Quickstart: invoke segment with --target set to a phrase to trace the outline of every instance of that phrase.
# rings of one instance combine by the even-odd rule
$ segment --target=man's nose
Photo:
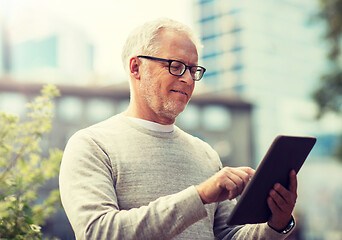
[[[182,76],[180,76],[180,80],[185,83],[189,85],[192,85],[194,82],[193,78],[190,72],[190,68],[189,70],[188,67]]]

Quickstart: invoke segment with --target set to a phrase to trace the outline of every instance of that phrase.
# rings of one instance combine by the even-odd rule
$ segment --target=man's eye
[[[174,70],[178,70],[182,67],[180,66],[172,66],[170,67]]]
[[[191,74],[194,74],[192,75],[196,74],[197,70],[196,68],[192,68],[191,70]]]

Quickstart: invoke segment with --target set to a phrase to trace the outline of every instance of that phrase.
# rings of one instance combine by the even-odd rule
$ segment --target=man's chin
[[[184,104],[183,102],[181,103],[175,103],[171,106],[172,105],[167,106],[164,110],[164,116],[169,118],[175,120],[175,119],[179,114],[185,110],[187,104]]]

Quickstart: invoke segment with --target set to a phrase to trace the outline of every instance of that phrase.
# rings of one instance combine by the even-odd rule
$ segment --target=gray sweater
[[[170,133],[155,132],[142,127],[120,114],[107,120],[80,131],[71,137],[65,149],[60,172],[60,190],[62,203],[77,239],[135,239],[139,240],[152,239],[283,239],[287,236],[278,233],[264,224],[237,226],[227,226],[225,222],[235,204],[235,200],[203,205],[201,200],[194,186],[202,182],[218,171],[222,166],[217,153],[206,143],[188,134],[176,127],[174,132]]]

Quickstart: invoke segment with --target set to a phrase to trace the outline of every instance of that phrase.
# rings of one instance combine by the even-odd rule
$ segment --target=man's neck
[[[169,125],[165,125],[150,121],[138,118],[127,116],[125,116],[137,124],[149,130],[155,131],[158,132],[162,132],[169,133],[174,131],[174,124]]]
[[[127,110],[123,113],[125,116],[135,118],[144,120],[156,123],[163,125],[173,125],[175,121],[175,119],[167,118],[168,117],[157,116],[157,114],[154,115],[156,116],[149,116],[145,114],[142,113],[145,111],[139,111],[139,109],[134,109],[135,107],[130,104],[130,105]]]

